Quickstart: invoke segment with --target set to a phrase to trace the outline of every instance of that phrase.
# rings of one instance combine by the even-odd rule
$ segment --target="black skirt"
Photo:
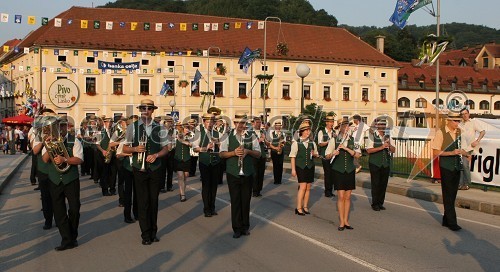
[[[191,167],[191,159],[188,160],[184,162],[176,159],[174,159],[174,169],[176,172],[179,171],[185,172],[189,172]]]
[[[355,171],[353,171],[349,173],[341,173],[335,170],[332,170],[332,176],[334,180],[334,184],[335,190],[354,190],[355,188]]]
[[[295,169],[295,170],[297,174],[298,182],[301,183],[310,183],[314,182],[314,178],[315,170],[314,166],[310,168],[305,168],[303,169],[296,166]]]

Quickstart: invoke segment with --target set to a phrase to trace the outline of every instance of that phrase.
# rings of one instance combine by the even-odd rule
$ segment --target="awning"
[[[20,115],[11,117],[4,118],[2,119],[2,123],[10,125],[31,125],[34,119],[28,116],[23,114],[24,115]]]

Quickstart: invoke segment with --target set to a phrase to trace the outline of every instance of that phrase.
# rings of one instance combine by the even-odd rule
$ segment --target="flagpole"
[[[253,117],[253,97],[252,93],[253,93],[251,89],[250,92],[250,117]],[[251,81],[250,84],[251,82],[250,86],[254,85],[253,84],[253,61],[250,67],[251,73],[251,78],[250,76]]]
[[[440,79],[439,80],[440,72],[440,64],[439,57],[438,57],[436,65],[436,100],[435,104],[436,108],[436,122],[435,124],[436,128],[436,132],[439,128],[439,118],[440,112],[439,108],[440,104],[439,101],[440,101],[439,97]],[[438,42],[440,34],[440,0],[437,0],[437,13],[436,17],[437,23],[437,41],[435,42]]]

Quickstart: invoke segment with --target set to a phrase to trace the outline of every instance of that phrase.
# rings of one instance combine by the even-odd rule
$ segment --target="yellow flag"
[[[10,51],[9,50],[9,46],[5,45],[3,47],[3,51],[6,52]]]
[[[187,23],[180,23],[180,31],[187,31]]]
[[[191,56],[192,51],[188,50],[187,52],[187,56]]]
[[[88,27],[88,20],[81,20],[81,28],[83,29],[87,29]]]
[[[84,51],[83,54],[84,56],[88,56],[88,51]]]
[[[35,72],[39,72],[39,67],[37,66],[35,66],[34,69]]]
[[[165,57],[166,53],[164,52],[160,52],[160,55],[161,57]]]
[[[44,55],[48,55],[49,51],[48,49],[43,49],[43,53]]]
[[[241,22],[235,22],[235,29],[240,29],[241,27]]]
[[[131,22],[131,30],[136,30],[137,26],[138,23],[136,22]]]
[[[127,56],[127,52],[122,52],[122,57],[126,57]]]
[[[36,22],[36,17],[34,16],[28,16],[28,20],[27,20],[29,25],[34,25]]]

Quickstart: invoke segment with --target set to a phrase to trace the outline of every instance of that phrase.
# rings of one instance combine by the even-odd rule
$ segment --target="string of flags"
[[[181,31],[188,31],[189,28],[193,31],[197,31],[201,29],[204,31],[218,31],[220,26],[223,30],[238,29],[245,29],[249,30],[254,28],[255,23],[257,23],[257,29],[264,29],[265,25],[265,21],[260,21],[256,22],[252,21],[243,22],[207,23],[201,23],[195,22],[191,23],[185,22],[170,22],[166,23],[156,22],[150,22],[106,21],[83,19],[70,19],[54,18],[54,27],[62,27],[77,24],[79,23],[81,29],[101,29],[112,30],[118,27],[122,29],[128,28],[132,31],[138,30],[141,28],[145,31],[154,30],[159,32],[165,29],[178,29]],[[23,24],[24,20],[29,25],[33,25],[37,24],[37,16],[25,16],[26,20],[23,19],[23,15],[14,14],[13,24]],[[7,13],[0,13],[0,23],[10,23],[12,16]],[[42,17],[38,19],[42,26],[49,25],[49,17]]]

